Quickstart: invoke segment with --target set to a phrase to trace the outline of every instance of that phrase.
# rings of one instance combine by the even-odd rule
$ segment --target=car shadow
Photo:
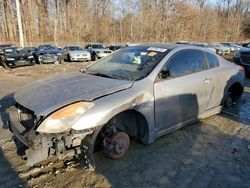
[[[103,175],[108,180],[112,187],[201,187],[247,187],[250,182],[248,178],[250,174],[250,165],[248,161],[250,160],[249,151],[247,147],[250,143],[250,141],[240,138],[236,136],[223,133],[223,130],[218,129],[215,125],[198,122],[162,137],[158,139],[152,145],[145,145],[133,143],[127,155],[123,158],[119,160],[108,159],[103,153],[96,154],[96,172]]]
[[[233,105],[231,108],[227,109],[223,108],[222,112],[220,115],[220,116],[232,119],[238,121],[238,122],[246,124],[250,126],[250,93],[245,91],[242,96],[240,100],[239,100],[237,104]]]
[[[8,125],[9,115],[7,111],[7,109],[11,106],[15,104],[14,96],[13,98],[14,93],[11,93],[5,96],[0,99],[0,114],[2,122],[3,129],[8,129]]]
[[[18,174],[18,173],[15,169],[15,167],[11,164],[9,162],[6,158],[1,148],[0,150],[0,187],[8,188],[17,187],[26,187],[27,183],[26,181],[21,179]]]

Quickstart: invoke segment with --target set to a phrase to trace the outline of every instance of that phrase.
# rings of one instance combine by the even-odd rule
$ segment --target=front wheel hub
[[[106,139],[105,137],[104,142],[104,151],[110,158],[117,159],[122,158],[127,152],[129,148],[130,142],[130,140],[128,134],[124,132],[117,132],[112,138]]]

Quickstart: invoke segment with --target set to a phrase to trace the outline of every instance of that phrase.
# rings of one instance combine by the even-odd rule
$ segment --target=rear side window
[[[206,55],[208,60],[209,68],[219,67],[217,66],[219,66],[219,62],[218,58],[214,55],[210,53],[206,52]]]
[[[170,60],[167,67],[170,73],[170,75],[172,78],[181,76],[197,72],[207,69],[207,66],[204,54],[202,51],[198,50],[184,50],[175,54]]]

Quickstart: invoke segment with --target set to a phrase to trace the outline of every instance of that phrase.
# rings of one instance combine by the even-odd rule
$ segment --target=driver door
[[[155,121],[157,128],[159,132],[165,131],[172,128],[180,126],[184,124],[198,119],[198,115],[203,112],[207,109],[210,96],[212,90],[212,86],[210,82],[210,78],[206,74],[208,68],[206,60],[203,52],[199,50],[183,50],[173,55],[164,67],[167,71],[169,75],[165,78],[159,78],[154,84],[155,108]]]

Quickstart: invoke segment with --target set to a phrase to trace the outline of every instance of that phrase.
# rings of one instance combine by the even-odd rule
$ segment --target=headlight
[[[37,129],[38,132],[47,133],[60,133],[65,131],[71,128],[74,123],[75,122],[79,119],[81,115],[94,106],[94,103],[86,102],[79,102],[72,104],[61,109],[57,111],[56,111],[50,115],[41,123]]]
[[[57,53],[58,56],[61,56],[63,54],[61,53]]]
[[[32,56],[28,56],[28,59],[32,59],[34,57]]]
[[[235,58],[240,58],[241,56],[241,55],[239,51],[237,51],[234,55]]]
[[[7,61],[14,61],[16,59],[12,58],[6,58]]]

